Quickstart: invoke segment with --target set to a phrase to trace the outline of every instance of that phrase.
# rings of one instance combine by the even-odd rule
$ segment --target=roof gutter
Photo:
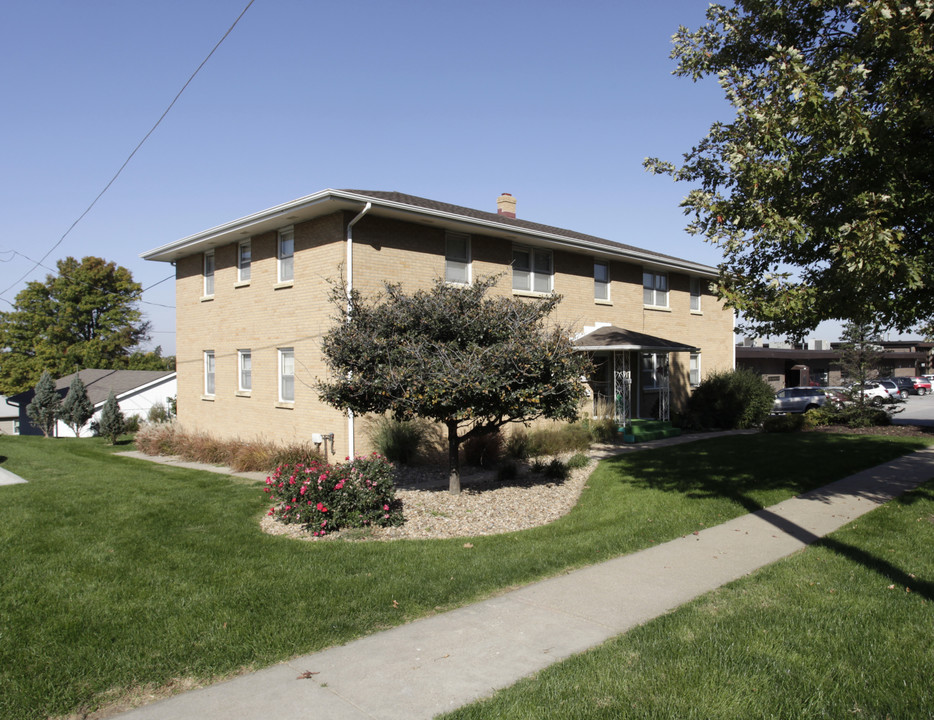
[[[361,211],[351,220],[347,227],[346,240],[346,267],[347,322],[350,323],[352,308],[353,273],[353,228],[371,209],[372,203],[368,201]],[[348,420],[348,455],[351,459],[355,457],[354,438],[354,415],[352,409],[348,408],[347,414]]]

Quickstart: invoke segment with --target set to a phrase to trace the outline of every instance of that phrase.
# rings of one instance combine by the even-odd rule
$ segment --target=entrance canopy
[[[658,337],[613,326],[603,326],[573,341],[573,345],[580,351],[636,351],[662,353],[681,352],[696,352],[697,348],[687,344],[675,342]]]

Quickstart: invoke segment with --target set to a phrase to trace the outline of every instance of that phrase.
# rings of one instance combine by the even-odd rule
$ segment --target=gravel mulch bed
[[[447,470],[402,467],[399,471],[397,497],[402,501],[405,523],[398,527],[343,531],[319,538],[314,537],[299,525],[285,525],[265,515],[261,522],[262,529],[267,533],[314,541],[331,539],[360,540],[435,539],[498,534],[527,529],[550,523],[568,513],[574,506],[597,462],[592,459],[586,466],[571,470],[567,479],[562,481],[549,480],[528,472],[514,480],[496,481],[494,472],[478,472],[462,475],[462,492],[457,496],[447,492]]]

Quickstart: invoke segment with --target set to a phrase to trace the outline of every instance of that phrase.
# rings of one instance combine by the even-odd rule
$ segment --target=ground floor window
[[[700,353],[691,353],[690,358],[690,385],[693,387],[699,386],[701,379],[701,360]]]
[[[279,366],[280,370],[279,383],[279,398],[281,402],[294,402],[295,396],[295,381],[294,350],[291,348],[283,348],[279,350]]]

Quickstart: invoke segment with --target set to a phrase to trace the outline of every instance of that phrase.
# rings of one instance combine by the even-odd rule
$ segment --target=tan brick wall
[[[251,278],[248,284],[237,284],[237,243],[215,249],[214,297],[203,299],[202,254],[185,258],[177,262],[178,418],[184,426],[208,431],[220,437],[263,438],[280,442],[307,441],[312,433],[335,433],[338,456],[348,452],[346,415],[319,403],[312,384],[327,373],[320,352],[320,338],[333,322],[334,308],[328,304],[329,281],[341,277],[346,259],[345,228],[352,215],[339,213],[295,226],[294,281],[277,285],[277,233],[253,236]],[[555,319],[576,334],[599,321],[698,346],[702,351],[702,372],[732,367],[732,316],[708,293],[703,296],[701,313],[690,313],[689,276],[669,272],[669,310],[646,309],[642,301],[642,266],[626,263],[610,262],[611,291],[609,303],[595,303],[592,255],[554,251],[554,290],[564,296]],[[381,289],[383,281],[400,282],[406,289],[425,288],[444,275],[445,231],[440,228],[369,216],[362,219],[354,228],[354,286],[369,297]],[[512,245],[506,240],[471,234],[472,278],[504,272],[496,291],[511,295]],[[278,403],[278,348],[294,347],[296,363],[296,398],[291,408]],[[682,402],[687,394],[688,354],[673,355],[673,401]],[[238,349],[252,352],[253,386],[249,394],[238,394]],[[213,349],[216,360],[216,390],[212,399],[204,396],[203,352]],[[362,423],[357,423],[355,451],[368,451]]]

